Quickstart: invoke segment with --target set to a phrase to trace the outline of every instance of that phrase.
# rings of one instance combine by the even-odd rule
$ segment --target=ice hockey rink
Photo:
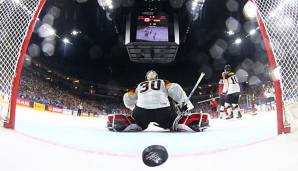
[[[286,135],[276,136],[276,119],[275,112],[259,112],[258,115],[246,115],[240,120],[228,120],[212,119],[210,125],[212,126],[203,132],[195,133],[171,133],[152,126],[147,130],[143,132],[133,133],[120,133],[110,132],[105,128],[106,124],[106,117],[91,118],[71,116],[38,111],[22,107],[17,107],[15,130],[11,130],[0,128],[0,152],[1,170],[6,171],[56,171],[60,170],[79,171],[86,170],[91,171],[114,170],[135,170],[139,171],[144,170],[186,170],[203,171],[216,170],[261,170],[280,171],[278,170],[294,171],[298,171],[298,134],[294,133]],[[143,164],[141,155],[144,148],[156,144],[166,146],[169,154],[169,158],[163,165],[155,167],[149,167]]]

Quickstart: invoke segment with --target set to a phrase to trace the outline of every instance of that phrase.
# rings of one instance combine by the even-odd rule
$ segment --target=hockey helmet
[[[158,75],[156,71],[152,70],[149,70],[146,74],[145,79],[149,81],[151,80],[155,80],[158,79]]]
[[[224,71],[226,72],[230,72],[232,68],[231,65],[227,64],[226,66],[225,64]]]

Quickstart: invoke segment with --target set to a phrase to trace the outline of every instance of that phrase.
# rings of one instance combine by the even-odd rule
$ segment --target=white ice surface
[[[107,131],[105,127],[106,121],[104,117],[98,118],[82,118],[49,113],[45,112],[38,112],[27,108],[17,107],[16,127],[15,131],[0,128],[0,171],[63,171],[67,170],[72,171],[133,170],[178,170],[193,171],[226,170],[231,171],[235,170],[294,171],[298,171],[298,133],[294,133],[286,135],[276,136],[276,118],[274,112],[268,113],[260,113],[255,116],[246,116],[240,120],[211,120],[211,127],[204,132],[200,133],[170,133],[151,126],[148,131],[137,133],[116,133]],[[144,148],[154,144],[164,145],[168,149],[169,156],[168,160],[163,165],[152,168],[144,165],[141,158],[141,154]]]

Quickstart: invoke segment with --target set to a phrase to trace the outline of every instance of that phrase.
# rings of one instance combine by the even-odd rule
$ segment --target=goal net
[[[268,56],[272,69],[272,73],[280,73],[280,78],[274,81],[277,106],[278,120],[278,133],[285,133],[290,122],[298,118],[297,114],[298,92],[298,20],[298,0],[253,0],[257,6],[258,12],[258,21],[259,25],[267,51]],[[31,35],[38,16],[46,0],[0,0],[0,123],[5,123],[5,127],[10,128],[14,127],[16,99],[21,71],[26,51]],[[296,122],[292,122],[294,127]]]
[[[5,127],[12,128],[14,127],[14,122],[15,108],[16,98],[18,86],[22,65],[28,44],[35,24],[39,13],[41,9],[45,2],[45,0],[0,0],[0,124],[4,124]]]
[[[274,80],[276,99],[278,110],[278,132],[280,133],[287,132],[287,128],[290,124],[292,128],[297,128],[298,112],[298,0],[254,0],[258,10],[258,19],[259,27],[261,31],[266,48],[272,71],[275,80]]]

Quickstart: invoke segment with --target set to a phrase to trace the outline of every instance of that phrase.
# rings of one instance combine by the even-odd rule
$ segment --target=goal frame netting
[[[18,54],[18,58],[12,63],[6,63],[3,65],[16,65],[16,67],[10,66],[16,70],[10,75],[11,81],[5,81],[5,85],[2,84],[5,80],[0,80],[2,87],[8,87],[12,90],[1,91],[1,111],[2,117],[4,112],[7,113],[8,118],[0,118],[0,119],[4,119],[0,122],[4,122],[3,125],[6,128],[14,129],[15,125],[16,104],[16,100],[18,91],[22,68],[23,63],[25,58],[27,49],[39,15],[43,7],[47,0],[35,0],[25,2],[29,5],[31,2],[33,10],[29,10],[27,6],[22,4],[25,0],[8,0],[9,2],[2,1],[0,5],[2,5],[3,11],[0,15],[0,23],[2,27],[4,32],[12,29],[18,29],[13,27],[13,24],[16,24],[20,21],[13,20],[6,17],[12,17],[6,14],[10,14],[16,16],[19,11],[17,8],[22,8],[25,15],[31,15],[27,19],[28,21],[25,26],[25,35],[19,34],[20,37],[12,36],[13,38],[20,39],[21,45]],[[7,61],[5,58],[13,58],[8,54],[0,54],[0,62]],[[12,9],[5,9],[4,3],[15,3],[15,5],[11,5]],[[2,79],[8,76],[7,75],[1,74],[5,75],[0,78]],[[5,23],[9,21],[12,23]],[[23,17],[21,14],[19,17]],[[4,38],[4,33],[0,32],[2,33]],[[14,46],[19,46],[18,44]],[[9,33],[6,35],[10,35]],[[9,49],[6,50],[9,51]]]
[[[275,93],[276,108],[277,116],[277,128],[278,134],[287,133],[291,132],[290,131],[290,125],[284,121],[284,109],[282,99],[282,92],[281,87],[280,80],[273,80],[273,82]],[[272,49],[270,45],[268,34],[267,35],[266,29],[262,20],[259,14],[257,14],[257,19],[258,23],[262,36],[263,40],[266,50],[269,62],[271,69],[272,70],[276,69],[277,65],[274,57]]]
[[[296,49],[298,45],[297,23],[298,19],[298,1],[282,0],[250,0],[257,6],[257,15],[256,17],[265,47],[271,71],[271,74],[274,86],[277,117],[277,134],[288,133],[296,129],[298,115],[296,114],[298,111],[298,98],[296,92],[298,92],[298,87],[292,83],[297,83],[298,71],[297,73],[298,64],[295,60],[298,56],[298,50]],[[286,28],[287,25],[290,28]]]
[[[14,129],[15,124],[16,106],[16,99],[18,91],[21,74],[22,68],[28,45],[30,41],[31,37],[33,31],[39,15],[46,1],[47,0],[32,0],[32,2],[38,2],[34,11],[31,20],[27,23],[26,30],[27,28],[26,34],[22,39],[21,47],[18,53],[19,53],[16,63],[15,71],[11,76],[13,81],[7,84],[11,84],[11,90],[1,99],[7,99],[1,103],[8,105],[7,113],[8,111],[9,119],[4,123],[4,127]],[[274,80],[275,95],[277,114],[277,123],[278,127],[277,133],[279,134],[286,133],[290,132],[290,127],[289,122],[286,121],[285,117],[285,107],[283,101],[283,95],[282,88],[280,80]],[[266,49],[269,62],[271,68],[273,69],[277,68],[278,64],[276,61],[270,40],[270,35],[268,35],[267,30],[268,29],[266,24],[263,20],[262,15],[260,15],[260,11],[258,11],[257,19],[258,23]],[[266,0],[252,0],[256,5],[258,1],[259,2]],[[0,25],[2,21],[1,18],[5,18],[5,16],[1,16],[2,13],[0,13]],[[14,0],[20,2],[27,1],[25,0]],[[1,58],[5,57],[0,55],[0,62],[2,62]],[[4,65],[11,65],[9,63]],[[31,2],[30,0],[25,3]],[[7,0],[12,2],[13,0]],[[5,10],[10,10],[9,8]]]

